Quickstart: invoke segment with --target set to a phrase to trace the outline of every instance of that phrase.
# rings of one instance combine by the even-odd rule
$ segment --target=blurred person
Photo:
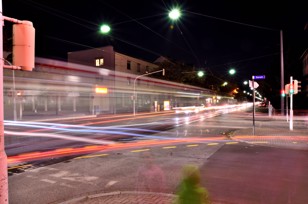
[[[177,196],[178,196],[174,202],[174,204],[210,204],[209,194],[206,188],[201,185],[201,179],[200,172],[198,167],[194,165],[185,165],[183,169],[183,179],[180,184],[179,188],[177,192]]]
[[[156,164],[152,154],[149,152],[145,152],[140,156],[142,156],[143,164],[138,168],[137,175],[137,191],[156,192],[164,192],[166,188],[165,174],[164,173],[162,169]]]

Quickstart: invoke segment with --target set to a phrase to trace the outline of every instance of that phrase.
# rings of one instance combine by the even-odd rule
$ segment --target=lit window
[[[98,66],[96,67],[104,65],[104,58],[99,58],[95,59],[95,66]]]

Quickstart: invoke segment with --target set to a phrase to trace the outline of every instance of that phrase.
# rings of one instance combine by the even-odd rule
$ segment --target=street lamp
[[[198,71],[197,73],[198,77],[203,77],[204,76],[204,72],[202,71]]]
[[[161,69],[163,70],[160,70],[152,72],[137,76],[134,80],[134,82],[133,87],[134,85],[133,94],[133,114],[135,117],[136,113],[136,102],[137,98],[136,87],[135,83],[136,85],[136,80],[144,76],[150,75],[156,73],[162,72],[162,75],[165,76],[165,69]]]
[[[231,75],[234,75],[236,72],[237,71],[233,68],[232,67],[229,71],[230,76]]]
[[[110,32],[111,29],[109,25],[105,24],[103,24],[100,28],[100,30],[102,34],[106,34]]]
[[[175,8],[173,9],[169,12],[169,15],[170,19],[175,20],[179,19],[181,15],[181,13],[179,9]]]

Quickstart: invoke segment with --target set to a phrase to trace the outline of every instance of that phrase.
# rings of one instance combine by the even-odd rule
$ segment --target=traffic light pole
[[[35,30],[30,21],[21,21],[14,18],[7,17],[2,15],[2,0],[0,0],[0,20],[1,24],[0,33],[0,204],[9,204],[8,191],[8,181],[7,160],[7,156],[5,150],[4,125],[4,110],[3,103],[4,105],[3,86],[3,69],[6,68],[17,69],[21,69],[27,71],[32,71],[34,64],[34,59]],[[5,20],[15,23],[13,27],[13,65],[10,66],[4,65],[3,50],[3,28]],[[15,92],[14,95],[15,98]]]
[[[290,93],[290,118],[289,129],[292,130],[293,130],[293,93]],[[293,78],[294,77],[290,76],[290,86],[292,85],[293,87]],[[290,89],[291,91],[291,88]]]
[[[252,76],[252,80],[253,92],[253,135],[255,135],[255,87],[254,76]]]
[[[0,37],[0,203],[3,204],[8,204],[8,181],[7,160],[7,156],[5,151],[4,130],[4,114],[3,109],[4,111],[3,104],[4,100],[3,99],[3,67],[4,63],[3,58],[3,33],[4,19],[2,13],[2,0],[0,2],[0,18],[1,22]]]
[[[289,121],[289,117],[288,110],[289,112],[288,107],[288,95],[290,94],[286,94],[286,118],[288,123]]]

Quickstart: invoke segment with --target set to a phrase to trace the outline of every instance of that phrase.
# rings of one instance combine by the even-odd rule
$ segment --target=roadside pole
[[[288,110],[289,112],[288,107],[288,95],[290,94],[286,94],[286,118],[288,123],[289,121],[289,117]]]
[[[293,130],[293,93],[290,93],[290,122],[289,126],[290,130]],[[293,78],[294,77],[290,76],[290,87],[291,85],[293,90]],[[291,91],[291,88],[290,89]]]
[[[0,172],[0,203],[3,204],[8,204],[8,181],[7,160],[7,156],[5,151],[4,130],[4,114],[3,109],[4,111],[3,104],[4,103],[3,96],[3,67],[4,63],[3,58],[3,31],[4,21],[2,13],[2,0],[0,2],[0,17],[1,21],[0,38],[0,90]]]
[[[255,87],[254,76],[252,76],[252,80],[253,94],[253,135],[255,135]]]
[[[32,22],[28,21],[20,20],[4,16],[3,17],[2,10],[2,0],[0,0],[0,19],[1,23],[0,36],[0,204],[9,204],[8,191],[8,179],[7,160],[7,156],[5,150],[4,124],[4,115],[3,80],[3,68],[16,69],[20,69],[26,71],[30,71],[34,68],[35,44],[35,30],[33,26]],[[3,28],[5,20],[15,23],[13,26],[13,65],[5,65],[3,55]]]

